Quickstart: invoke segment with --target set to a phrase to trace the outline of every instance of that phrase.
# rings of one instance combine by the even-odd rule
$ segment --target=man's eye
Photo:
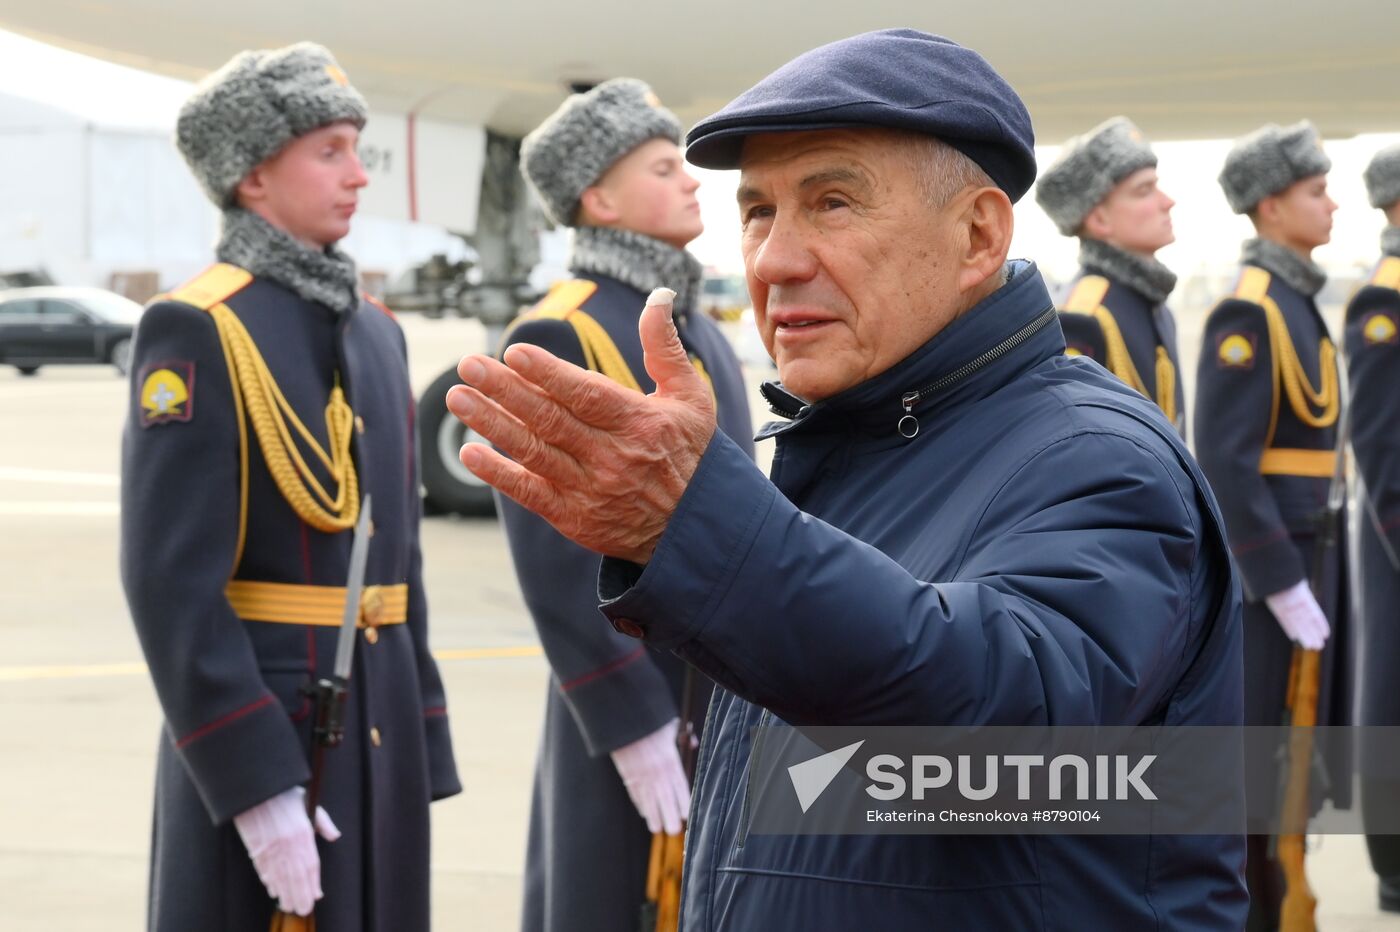
[[[767,219],[772,217],[774,213],[773,208],[768,206],[756,206],[748,208],[743,214],[742,219],[744,224],[757,219]]]
[[[848,202],[841,198],[835,197],[827,197],[822,199],[821,205],[823,210],[833,210],[845,208],[849,206]]]

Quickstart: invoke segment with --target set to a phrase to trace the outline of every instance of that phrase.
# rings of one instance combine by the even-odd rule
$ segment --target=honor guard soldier
[[[1157,404],[1184,437],[1186,421],[1174,318],[1165,303],[1176,283],[1176,275],[1154,257],[1157,251],[1175,241],[1170,212],[1175,203],[1158,186],[1157,157],[1136,126],[1124,117],[1115,117],[1066,143],[1057,161],[1039,176],[1035,198],[1064,235],[1080,238],[1080,269],[1060,310],[1068,354],[1088,356]]]
[[[1325,273],[1311,261],[1311,251],[1329,241],[1335,203],[1328,197],[1326,176],[1331,164],[1312,125],[1304,122],[1286,127],[1269,125],[1238,141],[1228,155],[1219,179],[1231,209],[1250,218],[1258,235],[1244,243],[1240,275],[1233,292],[1212,311],[1206,323],[1198,369],[1194,429],[1197,456],[1220,502],[1233,554],[1245,584],[1245,725],[1277,726],[1288,722],[1288,690],[1295,645],[1321,652],[1317,725],[1348,724],[1350,679],[1346,651],[1344,550],[1336,546],[1320,551],[1316,539],[1335,470],[1342,401],[1336,351],[1314,299],[1325,283]],[[1248,878],[1252,895],[1249,929],[1274,929],[1283,892],[1282,873],[1264,834],[1249,839]],[[1349,804],[1348,774],[1333,773],[1332,800],[1339,805]],[[1275,784],[1276,776],[1251,778],[1251,788]],[[1323,588],[1315,592],[1310,579],[1321,579]],[[1257,798],[1250,810],[1263,811]]]
[[[1381,256],[1368,281],[1349,303],[1346,317],[1345,344],[1351,387],[1351,437],[1362,489],[1358,543],[1360,590],[1357,597],[1364,649],[1360,653],[1360,725],[1400,726],[1400,697],[1394,686],[1400,675],[1400,630],[1395,623],[1400,614],[1400,145],[1377,152],[1364,172],[1370,204],[1384,212],[1388,223],[1381,236]],[[1380,909],[1400,913],[1400,835],[1371,833],[1367,837],[1371,860],[1380,884]],[[1400,782],[1380,780],[1368,772],[1363,743],[1362,819],[1374,810],[1400,802]]]
[[[712,686],[668,652],[653,650],[607,627],[596,608],[599,555],[570,542],[542,519],[500,495],[498,503],[518,578],[552,671],[531,815],[522,928],[528,932],[609,932],[635,928],[648,883],[648,862],[654,832],[677,837],[689,809],[690,788],[677,745],[677,732],[698,733]],[[643,360],[637,322],[649,292],[660,285],[675,289],[676,326],[696,371],[702,373],[718,406],[720,428],[751,455],[752,431],[739,365],[722,333],[697,307],[702,266],[684,247],[703,231],[694,178],[686,172],[680,149],[681,125],[644,82],[620,77],[571,97],[523,141],[521,167],[552,219],[575,230],[569,266],[572,274],[509,331],[503,345],[531,343],[638,392],[652,392],[656,386]]]
[[[268,929],[274,909],[314,916],[327,932],[428,930],[429,801],[459,793],[441,681],[429,649],[419,541],[420,501],[405,340],[391,313],[360,296],[354,262],[334,245],[347,234],[366,177],[355,152],[367,105],[325,48],[305,43],[277,50],[243,52],[197,86],[178,116],[177,146],[223,217],[216,266],[147,307],[137,333],[123,454],[121,572],[132,616],[166,720],[158,754],[148,922],[151,930]],[[346,598],[352,534],[363,496],[372,496],[373,514],[342,743],[325,754],[318,785],[324,808],[308,818],[303,787],[312,777],[313,706],[307,687],[331,675]]]

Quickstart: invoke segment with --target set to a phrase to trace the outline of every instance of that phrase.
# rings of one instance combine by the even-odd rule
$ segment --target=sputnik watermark
[[[1106,834],[1169,833],[1232,833],[1244,830],[1246,810],[1243,735],[1238,727],[1189,730],[1163,727],[877,727],[787,726],[779,723],[754,730],[743,806],[736,810],[746,833],[768,834],[1069,832]],[[1254,755],[1273,760],[1273,746]],[[1272,788],[1277,767],[1268,774]]]
[[[1014,771],[1016,801],[1047,799],[1054,801],[1070,798],[1080,801],[1099,800],[1158,799],[1144,777],[1158,755],[1095,755],[1090,759],[1078,754],[1061,754],[1049,759],[1039,754],[983,755],[979,763],[968,753],[950,758],[942,755],[916,754],[907,760],[894,754],[876,754],[867,759],[865,773],[870,782],[863,791],[876,801],[924,800],[929,793],[954,786],[960,798],[978,803],[998,798],[1003,769]],[[1097,810],[1035,810],[1018,812],[941,810],[934,812],[900,812],[866,810],[867,822],[955,821],[1099,821]],[[861,740],[786,768],[801,810],[807,812],[865,742]],[[1042,786],[1033,791],[1034,782],[1044,780]],[[1067,798],[1066,784],[1073,787]]]
[[[1075,754],[1059,754],[1046,763],[1045,755],[1033,754],[985,755],[979,768],[972,755],[957,755],[954,762],[941,755],[914,755],[909,762],[910,780],[902,774],[906,761],[891,753],[871,756],[867,763],[866,774],[874,782],[865,791],[874,799],[888,801],[907,797],[917,800],[924,800],[927,793],[952,785],[956,773],[956,790],[962,798],[972,801],[987,801],[999,796],[1001,770],[1006,767],[1015,771],[1016,799],[1020,802],[1042,797],[1056,802],[1065,798],[1064,788],[1067,778],[1075,786],[1073,798],[1079,800],[1099,800],[1158,799],[1143,778],[1158,755],[1146,754],[1133,758],[1129,755],[1094,755],[1092,761]],[[1033,779],[1044,779],[1046,793],[1032,794]]]

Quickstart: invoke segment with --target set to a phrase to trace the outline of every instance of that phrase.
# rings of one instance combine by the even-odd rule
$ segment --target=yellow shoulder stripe
[[[624,387],[640,391],[640,386],[615,343],[599,323],[579,308],[598,290],[595,282],[579,279],[557,283],[538,304],[521,315],[510,328],[530,320],[541,319],[559,320],[568,323],[573,329],[580,343],[585,359],[585,367],[603,374]],[[502,347],[508,341],[503,338]]]
[[[1370,284],[1395,290],[1400,290],[1400,257],[1388,256],[1382,260],[1372,278]]]
[[[170,293],[168,298],[205,310],[209,310],[222,303],[249,284],[254,277],[246,270],[227,263],[215,263],[193,279]]]
[[[597,289],[596,283],[587,280],[575,279],[556,284],[549,292],[534,308],[527,312],[527,317],[541,317],[555,319],[562,319],[571,312],[576,310],[587,301]]]
[[[1068,312],[1090,314],[1100,307],[1110,286],[1109,280],[1102,276],[1088,275],[1080,279],[1074,287],[1062,310]]]
[[[1266,296],[1271,279],[1270,273],[1259,267],[1246,265],[1242,268],[1240,278],[1236,286],[1234,297],[1253,303],[1262,305]]]

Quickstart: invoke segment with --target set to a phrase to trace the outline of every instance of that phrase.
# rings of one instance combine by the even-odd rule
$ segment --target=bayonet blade
[[[360,604],[367,563],[371,509],[371,497],[367,494],[362,501],[352,543],[343,618],[334,663],[334,675],[344,681],[350,676],[360,610]]]

